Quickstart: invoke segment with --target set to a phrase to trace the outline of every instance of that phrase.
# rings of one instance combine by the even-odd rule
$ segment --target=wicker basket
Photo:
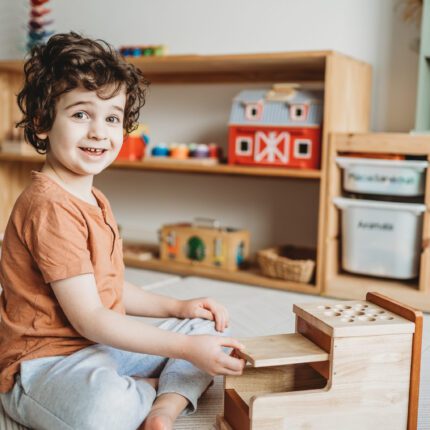
[[[275,278],[279,278],[295,282],[308,283],[312,280],[315,268],[316,253],[315,249],[291,246],[281,246],[268,249],[262,250],[257,253],[257,260],[264,275]]]

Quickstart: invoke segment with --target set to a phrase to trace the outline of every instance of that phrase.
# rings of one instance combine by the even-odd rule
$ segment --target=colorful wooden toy
[[[53,23],[53,19],[46,19],[46,16],[52,11],[49,9],[42,6],[50,0],[30,0],[30,18],[28,24],[28,28],[27,49],[30,50],[34,46],[41,43],[45,43],[52,34],[55,32],[47,28]]]
[[[118,160],[126,160],[135,161],[140,160],[144,157],[146,145],[149,143],[148,128],[145,124],[139,124],[138,128],[125,137],[123,144],[119,153],[117,157]]]
[[[320,164],[321,129],[323,106],[323,96],[322,91],[300,89],[298,85],[288,84],[275,84],[271,90],[244,90],[234,99],[229,122],[229,149],[228,160],[229,164],[237,164],[318,169]]]
[[[189,223],[180,223],[162,226],[160,236],[160,259],[166,261],[174,261],[180,263],[210,267],[217,267],[228,270],[238,270],[249,256],[249,248],[250,236],[248,231],[221,227],[219,225],[205,226],[198,223],[193,224]]]
[[[203,165],[210,166],[218,164],[220,159],[222,158],[222,151],[220,146],[215,143],[172,143],[168,144],[164,143],[157,143],[147,150],[152,155],[144,160],[148,164],[154,163],[159,164],[161,162],[173,164],[175,163],[186,164]]]
[[[126,45],[128,46],[123,46],[119,48],[119,52],[125,57],[132,57],[153,56],[164,56],[168,54],[168,49],[166,45],[144,45],[132,46]]]
[[[308,303],[301,305],[294,305],[293,310],[296,315],[296,333],[241,339],[246,349],[242,352],[234,351],[234,355],[244,358],[249,362],[241,376],[225,376],[224,415],[217,417],[217,430],[330,430],[337,429],[360,430],[388,429],[393,430],[412,430],[417,428],[418,403],[423,314],[377,293],[368,293],[365,301],[350,301],[331,303]]]

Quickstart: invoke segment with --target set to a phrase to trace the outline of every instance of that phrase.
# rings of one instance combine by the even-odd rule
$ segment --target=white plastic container
[[[343,182],[345,191],[370,194],[406,196],[419,196],[424,194],[424,190],[425,172],[428,166],[428,161],[412,160],[402,160],[372,159],[348,157],[337,157],[336,162],[343,170]]]
[[[423,213],[426,209],[425,204],[417,204],[386,202],[352,199],[338,197],[334,199],[335,205],[342,210],[342,266],[344,270],[355,273],[400,279],[408,279],[416,277],[418,273],[421,242]]]

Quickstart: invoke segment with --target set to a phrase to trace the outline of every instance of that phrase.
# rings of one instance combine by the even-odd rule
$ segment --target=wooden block
[[[298,333],[293,333],[289,334],[285,334],[242,339],[240,341],[246,346],[243,352],[237,350],[237,355],[247,360],[254,367],[258,367],[277,366],[290,364],[314,362],[324,361],[328,360],[329,355],[327,353],[305,337]]]

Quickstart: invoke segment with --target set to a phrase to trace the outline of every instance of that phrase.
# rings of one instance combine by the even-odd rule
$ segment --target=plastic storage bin
[[[344,270],[355,273],[400,279],[409,279],[417,276],[418,272],[421,242],[423,212],[426,210],[426,206],[421,204],[386,202],[352,199],[338,197],[334,199],[335,205],[342,210],[342,266]]]
[[[424,194],[424,190],[425,172],[428,166],[428,161],[412,160],[396,160],[372,159],[353,157],[337,157],[336,162],[343,170],[343,184],[346,191],[368,194],[407,196],[419,196]]]

